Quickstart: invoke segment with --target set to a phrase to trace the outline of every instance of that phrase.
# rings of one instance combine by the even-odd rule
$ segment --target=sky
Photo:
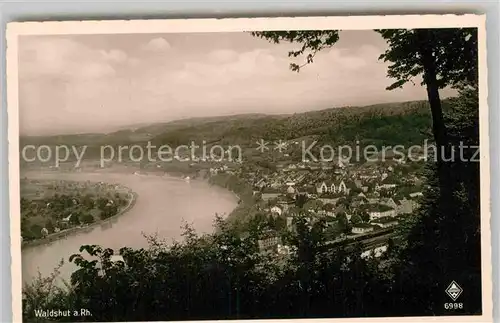
[[[313,63],[301,69],[299,73],[289,70],[289,64],[295,61],[288,57],[288,50],[297,49],[299,45],[287,43],[274,44],[246,33],[133,34],[68,35],[58,36],[21,36],[19,44],[19,106],[21,134],[30,135],[95,132],[109,132],[128,126],[194,117],[255,113],[277,114],[302,112],[337,107],[426,99],[425,89],[419,85],[408,84],[402,89],[387,91],[386,87],[395,81],[386,77],[388,63],[377,59],[387,48],[385,41],[375,31],[341,31],[339,41],[332,47],[317,53]],[[299,57],[295,62],[302,63],[305,58]]]

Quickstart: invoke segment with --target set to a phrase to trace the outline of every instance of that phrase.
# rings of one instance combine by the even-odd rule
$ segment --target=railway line
[[[362,244],[364,250],[369,250],[385,244],[394,234],[394,228],[388,228],[386,229],[380,230],[366,234],[361,235],[349,238],[339,239],[332,241],[326,243],[323,247],[324,251],[344,246],[345,247],[353,247],[355,244],[360,243]]]

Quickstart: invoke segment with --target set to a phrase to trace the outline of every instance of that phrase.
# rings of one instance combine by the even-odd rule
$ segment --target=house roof
[[[385,203],[389,203],[394,202],[394,199],[393,199],[389,197],[390,198],[383,198],[382,197],[381,202]]]
[[[301,187],[300,192],[315,193],[316,193],[314,186],[306,186],[302,188]]]
[[[346,212],[346,207],[343,205],[339,205],[339,206],[335,208],[334,212],[337,213]]]
[[[125,263],[125,261],[123,257],[124,256],[118,255],[113,255],[110,257],[110,261],[112,262],[123,261],[121,262]]]
[[[397,181],[394,175],[390,175],[380,182],[383,184],[395,184]]]
[[[388,223],[398,223],[398,220],[393,218],[394,217],[383,217],[372,221],[372,223],[379,223],[383,224]]]
[[[369,204],[367,207],[367,211],[370,212],[384,212],[394,210],[394,209],[386,205],[382,204]]]
[[[265,239],[266,239],[278,237],[278,235],[276,231],[272,230],[268,230],[268,231],[263,232],[260,238],[262,239],[260,240]]]
[[[373,226],[367,223],[360,223],[352,226],[354,227],[352,228],[373,228]]]
[[[281,192],[281,190],[280,189],[276,189],[269,187],[265,187],[267,188],[264,188],[262,192],[265,194],[280,194]]]
[[[411,204],[412,201],[408,199],[404,198],[397,201],[397,203],[398,205]]]

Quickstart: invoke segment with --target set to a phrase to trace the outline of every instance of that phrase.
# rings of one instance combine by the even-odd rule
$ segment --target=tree
[[[80,223],[80,215],[75,213],[74,213],[72,214],[71,214],[69,219],[69,223],[75,225],[79,225]]]
[[[421,29],[407,30],[403,29],[377,30],[389,44],[389,49],[379,58],[392,63],[388,70],[388,76],[397,80],[386,89],[390,90],[401,87],[408,82],[412,81],[418,75],[423,75],[422,85],[426,86],[428,99],[430,106],[432,118],[432,129],[437,149],[437,172],[439,180],[439,184],[443,194],[440,194],[441,201],[440,206],[444,209],[448,208],[452,198],[450,189],[453,181],[449,166],[443,159],[450,154],[449,140],[445,124],[439,93],[439,89],[450,86],[458,89],[478,85],[477,29],[469,28],[454,28],[450,29]]]
[[[316,211],[320,209],[321,209],[323,204],[321,200],[310,200],[306,202],[303,207],[306,211],[311,210]]]
[[[249,232],[255,232],[260,233],[261,229],[266,225],[267,221],[266,216],[259,212],[252,217],[248,220],[248,224],[247,227]]]
[[[455,151],[455,156],[458,161],[453,165],[459,168],[458,175],[460,179],[465,185],[470,203],[474,212],[479,218],[479,207],[480,205],[478,192],[480,192],[479,164],[478,160],[473,160],[479,148],[479,100],[477,88],[461,89],[459,97],[452,99],[450,103],[450,109],[445,118],[449,126],[449,135],[452,146],[460,148],[461,145],[468,147],[459,152]]]
[[[461,88],[466,85],[477,84],[478,80],[477,61],[477,29],[469,28],[458,28],[446,29],[420,29],[408,30],[402,29],[378,30],[384,39],[388,41],[389,49],[379,58],[392,63],[388,70],[388,76],[397,80],[387,90],[398,89],[418,75],[423,75],[422,85],[426,86],[433,119],[433,132],[437,146],[443,146],[448,142],[439,93],[439,89],[449,86]]]
[[[115,215],[118,213],[118,207],[114,204],[110,205],[108,205],[103,208],[101,213],[100,216],[101,219],[106,219]]]
[[[328,211],[333,211],[334,207],[335,206],[331,203],[325,203],[323,206],[323,210]]]
[[[95,204],[93,199],[91,195],[90,194],[86,194],[82,199],[82,204],[89,210],[94,208]]]
[[[85,224],[90,224],[94,222],[94,217],[89,213],[84,213],[84,214],[80,216],[80,221]]]
[[[355,225],[361,223],[363,221],[361,217],[359,216],[361,215],[355,214],[353,215],[352,216],[350,222]]]
[[[298,209],[302,209],[308,200],[308,199],[307,195],[303,194],[298,194],[296,197],[295,201],[295,205]]]
[[[421,84],[425,85],[432,118],[432,131],[437,150],[435,168],[432,164],[427,184],[432,187],[427,190],[425,207],[421,209],[421,214],[413,225],[409,235],[405,261],[399,262],[403,269],[398,271],[400,286],[394,287],[405,291],[402,295],[402,306],[398,307],[405,315],[427,311],[433,312],[434,308],[443,309],[438,304],[443,300],[443,279],[451,277],[451,271],[470,266],[459,275],[469,284],[474,304],[471,308],[480,309],[480,294],[477,289],[480,284],[480,263],[476,260],[480,253],[479,229],[478,198],[473,196],[478,193],[479,172],[467,163],[446,162],[445,158],[453,151],[452,142],[457,143],[448,132],[442,106],[439,90],[446,87],[452,87],[464,91],[472,91],[468,98],[461,97],[461,101],[468,100],[472,110],[477,112],[478,108],[473,98],[477,93],[478,78],[477,29],[469,28],[442,29],[409,29],[376,30],[387,41],[389,48],[378,58],[391,63],[388,69],[388,76],[396,80],[387,90],[396,89],[413,80],[418,76],[423,75]],[[317,36],[318,32],[307,34],[300,33],[300,39],[295,32],[259,32],[253,34],[276,43],[283,41],[300,42],[302,47],[298,54],[304,53],[308,49],[314,54],[320,49],[332,46],[334,42],[326,43]],[[477,128],[477,115],[473,115],[468,132],[475,134],[474,140],[478,138],[474,132]],[[465,181],[461,172],[469,175],[469,182]],[[314,46],[307,45],[314,39]],[[291,65],[292,70],[301,70]],[[313,60],[308,58],[306,64]]]
[[[37,224],[33,224],[30,229],[31,233],[34,238],[40,238],[42,236],[41,232],[42,228],[41,226]]]
[[[449,190],[452,198],[448,209],[443,210],[440,204],[444,190],[440,186],[437,174],[437,165],[430,163],[426,167],[427,179],[421,206],[417,211],[416,216],[409,219],[402,227],[399,236],[404,238],[405,242],[397,256],[400,261],[395,263],[393,270],[395,274],[395,286],[400,292],[401,303],[397,307],[405,314],[417,313],[444,314],[441,304],[447,298],[442,292],[452,280],[457,281],[468,293],[461,296],[469,300],[468,311],[478,314],[481,310],[481,251],[479,189],[473,189],[479,186],[479,163],[468,160],[457,160],[449,164],[451,173],[456,174]],[[451,116],[445,115],[449,125],[450,142],[464,141],[467,143],[478,142],[478,110],[477,89],[462,90],[454,104],[455,108],[449,110]],[[470,157],[476,151],[466,150],[463,155]]]
[[[308,217],[301,215],[296,218],[296,234],[291,238],[292,243],[297,249],[297,257],[296,262],[298,269],[297,275],[301,285],[301,290],[299,294],[302,310],[302,315],[307,315],[310,309],[311,303],[311,296],[313,285],[313,279],[315,263],[320,249],[324,241],[325,220],[313,221]]]
[[[273,229],[274,230],[276,225],[276,221],[274,217],[271,215],[270,214],[267,218],[266,225],[269,229]]]
[[[433,133],[438,151],[449,149],[447,146],[448,142],[439,93],[439,89],[449,86],[460,88],[477,85],[478,80],[477,59],[477,28],[441,28],[439,29],[400,29],[376,30],[388,43],[390,48],[378,58],[392,63],[388,69],[388,76],[397,80],[387,90],[397,89],[410,82],[416,77],[423,74],[422,84],[426,86],[433,122]],[[339,39],[338,31],[332,30],[328,31],[275,31],[253,32],[252,35],[266,39],[274,43],[285,41],[302,44],[300,49],[289,51],[289,57],[296,57],[306,53],[306,62],[300,66],[292,62],[289,67],[294,71],[299,72],[301,67],[311,63],[316,53],[326,48],[332,47]],[[446,187],[449,183],[449,174],[438,152],[438,170],[441,187]]]
[[[45,222],[45,227],[48,231],[50,233],[54,232],[54,224],[52,220],[53,219],[47,219],[46,224]]]
[[[342,232],[343,233],[347,234],[351,232],[351,227],[347,218],[346,214],[342,212],[343,213],[341,213],[337,215],[338,223],[339,227]]]
[[[343,206],[347,208],[349,208],[352,202],[352,197],[350,196],[346,196],[342,197],[337,201],[336,206]]]
[[[306,54],[306,62],[300,65],[294,63],[290,63],[290,70],[299,72],[302,66],[312,63],[315,56],[318,52],[335,44],[339,38],[339,33],[335,30],[324,30],[322,31],[274,31],[252,32],[252,35],[266,39],[277,44],[283,41],[289,41],[287,42],[302,44],[299,49],[288,51],[288,57],[297,57]]]
[[[278,231],[280,231],[286,228],[286,218],[283,216],[278,216],[275,218],[274,225],[274,229]]]
[[[363,222],[369,222],[370,220],[370,216],[366,211],[362,211],[360,214],[360,216]]]

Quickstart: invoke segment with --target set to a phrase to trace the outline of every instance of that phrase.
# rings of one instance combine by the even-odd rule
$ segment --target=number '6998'
[[[463,309],[463,303],[445,303],[444,306],[444,308],[448,310],[459,309]]]

